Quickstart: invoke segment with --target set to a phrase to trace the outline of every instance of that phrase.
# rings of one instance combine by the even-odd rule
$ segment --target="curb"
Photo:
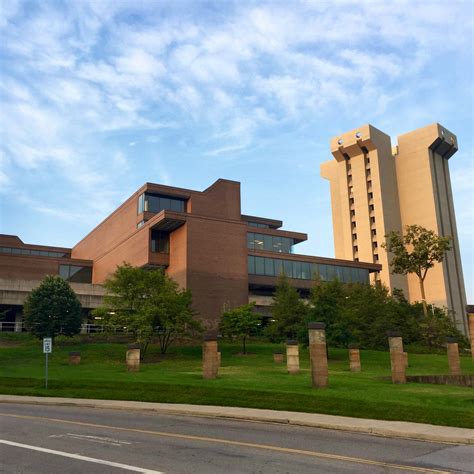
[[[390,421],[356,418],[319,414],[247,408],[197,405],[172,404],[113,400],[79,399],[0,395],[0,403],[52,406],[68,406],[99,409],[109,409],[129,411],[145,411],[173,415],[180,415],[215,418],[220,419],[284,424],[324,429],[336,430],[384,437],[408,439],[453,444],[474,445],[474,429],[463,428],[397,421]]]

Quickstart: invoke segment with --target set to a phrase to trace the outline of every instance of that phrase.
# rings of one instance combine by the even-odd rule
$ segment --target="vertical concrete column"
[[[312,387],[325,388],[328,384],[328,367],[327,354],[325,330],[325,324],[318,322],[312,322],[308,324],[309,340],[309,346],[311,367],[312,379]]]
[[[350,371],[353,372],[360,372],[361,370],[360,353],[359,347],[355,344],[350,344],[349,347],[349,355]]]
[[[299,374],[299,349],[298,342],[294,340],[288,340],[286,344],[287,369],[289,374]]]
[[[449,369],[451,375],[461,375],[460,361],[458,344],[456,338],[451,337],[446,339],[447,345],[447,350]]]
[[[203,342],[203,379],[214,379],[217,377],[219,364],[218,353],[217,339],[215,335],[206,335]]]
[[[140,365],[140,346],[137,344],[130,344],[127,351],[126,356],[127,370],[130,371],[139,371]]]
[[[471,346],[471,354],[473,362],[474,362],[474,313],[469,313],[468,316],[469,333]]]
[[[401,384],[406,383],[405,363],[405,359],[403,353],[403,341],[400,333],[396,332],[388,332],[387,334],[389,339],[390,357],[391,362],[392,382],[396,384]]]
[[[275,363],[283,363],[284,359],[283,353],[280,351],[275,351],[273,354],[273,359]]]
[[[17,312],[15,315],[15,321],[14,332],[22,332],[23,323],[23,319],[22,314]]]
[[[81,361],[81,353],[79,352],[69,352],[69,364],[72,365],[79,365]]]

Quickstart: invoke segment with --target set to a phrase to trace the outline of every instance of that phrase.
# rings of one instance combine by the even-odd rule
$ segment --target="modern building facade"
[[[336,258],[382,263],[382,272],[373,274],[373,280],[378,278],[392,290],[396,288],[402,289],[410,301],[421,301],[421,295],[418,280],[415,275],[402,276],[391,273],[389,263],[390,257],[381,246],[390,231],[402,231],[406,225],[418,224],[441,235],[453,237],[452,250],[447,253],[445,260],[430,270],[425,281],[426,299],[430,303],[446,307],[453,312],[457,328],[467,335],[466,299],[449,172],[448,159],[458,150],[456,136],[439,124],[434,124],[399,136],[397,145],[392,149],[390,137],[371,125],[366,125],[333,138],[330,143],[331,151],[334,159],[321,165],[321,175],[330,181],[335,252]]]
[[[18,322],[22,302],[30,290],[47,274],[58,274],[76,286],[81,285],[86,309],[96,307],[103,292],[102,283],[124,262],[143,268],[161,268],[182,287],[192,290],[194,309],[210,329],[216,327],[224,310],[254,301],[263,313],[268,306],[279,275],[284,273],[292,284],[304,295],[313,286],[315,278],[325,281],[337,278],[344,282],[369,282],[369,275],[380,271],[382,267],[377,263],[309,256],[294,253],[294,246],[307,239],[307,234],[283,230],[281,221],[241,214],[240,182],[219,179],[203,192],[148,183],[143,186],[77,244],[72,249],[29,245],[24,243],[16,236],[0,236],[0,305],[14,305],[14,316]],[[85,293],[90,293],[88,302]]]

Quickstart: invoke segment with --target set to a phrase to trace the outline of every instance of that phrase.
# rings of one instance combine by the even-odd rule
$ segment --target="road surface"
[[[474,446],[468,446],[386,438],[346,432],[271,423],[249,422],[188,416],[164,415],[153,412],[112,410],[58,406],[58,407],[12,404],[0,404],[0,473],[81,473],[93,474],[138,472],[147,473],[299,473],[406,473],[474,472]]]

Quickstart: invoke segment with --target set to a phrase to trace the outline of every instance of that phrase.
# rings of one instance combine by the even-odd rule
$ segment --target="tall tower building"
[[[357,260],[382,264],[382,271],[372,279],[379,279],[391,290],[398,288],[402,290],[410,301],[420,301],[421,297],[417,276],[413,275],[398,275],[390,273],[389,256],[381,246],[390,230],[402,231],[406,225],[417,224],[444,236],[452,236],[452,250],[448,252],[443,263],[437,264],[429,271],[425,284],[427,302],[451,309],[458,329],[467,335],[467,324],[465,312],[466,300],[448,164],[448,160],[457,150],[456,136],[437,123],[426,127],[401,135],[398,139],[398,145],[392,149],[390,137],[371,125],[366,125],[333,138],[330,143],[332,155],[335,159],[321,164],[321,176],[330,181],[335,253],[336,258]]]

